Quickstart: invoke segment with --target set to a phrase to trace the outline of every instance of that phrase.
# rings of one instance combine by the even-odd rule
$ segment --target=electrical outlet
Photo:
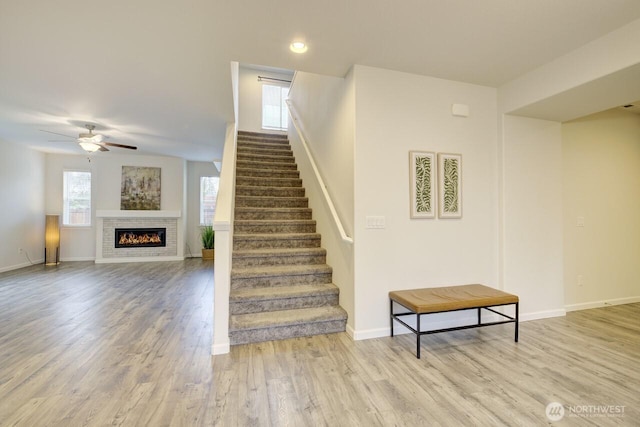
[[[18,251],[19,254],[22,254],[23,252],[23,248],[19,248]]]
[[[579,287],[582,287],[584,282],[583,281],[583,277],[582,275],[578,275],[577,278],[577,283]]]

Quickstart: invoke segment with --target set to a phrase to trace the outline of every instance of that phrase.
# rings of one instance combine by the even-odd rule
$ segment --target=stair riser
[[[257,142],[262,143],[279,144],[283,144],[288,145],[289,141],[287,138],[269,137],[252,136],[244,135],[239,135],[236,142]]]
[[[237,289],[263,287],[284,286],[289,286],[297,284],[322,284],[331,283],[332,277],[332,273],[312,273],[310,274],[288,275],[257,277],[248,277],[244,278],[234,277],[231,278],[231,289]]]
[[[268,197],[305,197],[305,188],[289,188],[267,187],[236,186],[236,196],[245,196]]]
[[[229,309],[231,314],[243,314],[263,312],[306,308],[337,305],[339,298],[337,293],[320,295],[291,298],[282,298],[259,301],[230,301]]]
[[[278,178],[246,177],[240,177],[236,176],[236,185],[255,186],[280,187],[294,188],[298,188],[302,187],[302,180],[298,178]]]
[[[236,208],[304,208],[308,207],[308,199],[303,197],[263,197],[241,196],[236,195],[235,204]]]
[[[267,169],[263,170],[251,169],[240,169],[236,168],[236,178],[244,177],[267,178],[280,178],[299,179],[299,171],[295,170],[281,170]]]
[[[282,134],[278,133],[273,133],[251,132],[242,130],[238,132],[238,139],[265,139],[277,141],[288,141],[288,135],[283,133]]]
[[[321,243],[321,238],[288,239],[279,239],[274,236],[274,239],[264,240],[243,240],[234,238],[233,249],[236,250],[261,249],[278,249],[311,248],[319,248]]]
[[[272,328],[241,331],[230,331],[229,336],[231,345],[245,344],[250,343],[286,339],[331,333],[344,332],[346,325],[346,320],[337,320],[325,322],[309,323],[301,325],[287,326]]]
[[[280,224],[276,223],[258,224],[254,223],[242,223],[236,221],[234,225],[234,231],[241,233],[255,233],[259,234],[268,233],[315,233],[316,229],[316,224],[314,223],[293,224],[287,223]]]
[[[297,209],[293,208],[289,210],[281,209],[274,211],[252,208],[236,208],[235,215],[236,220],[312,220],[312,213],[310,209]]]
[[[273,163],[294,163],[295,161],[294,157],[280,156],[270,156],[256,155],[237,153],[237,161],[240,162],[244,161],[255,162],[261,162],[266,164]]]
[[[250,169],[269,170],[267,169],[278,171],[293,170],[297,170],[297,163],[277,163],[271,162],[253,161],[238,159],[236,165],[237,168]]]
[[[233,268],[239,268],[261,266],[307,265],[311,264],[320,265],[326,263],[326,255],[322,254],[314,254],[310,255],[280,256],[268,256],[258,257],[254,256],[250,257],[233,257]]]
[[[253,147],[241,147],[239,146],[237,150],[238,154],[246,155],[259,156],[273,156],[292,157],[293,155],[292,150],[280,149],[261,148]]]
[[[250,141],[237,141],[237,149],[261,149],[281,151],[291,151],[291,147],[289,144],[277,143],[258,142]]]

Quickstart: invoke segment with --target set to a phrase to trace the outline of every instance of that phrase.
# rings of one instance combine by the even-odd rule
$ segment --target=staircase
[[[330,333],[345,331],[347,314],[338,304],[339,289],[332,283],[332,268],[326,264],[326,251],[320,247],[320,235],[316,233],[316,227],[287,137],[283,135],[246,132],[239,131],[237,142],[236,185],[234,235],[231,276],[229,337],[232,345]]]

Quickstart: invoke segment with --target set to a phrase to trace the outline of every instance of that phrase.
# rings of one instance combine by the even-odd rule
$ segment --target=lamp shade
[[[57,264],[59,260],[60,228],[59,215],[46,215],[45,232],[45,264]]]

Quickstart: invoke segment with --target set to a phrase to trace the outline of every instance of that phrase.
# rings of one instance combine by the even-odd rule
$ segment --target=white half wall
[[[561,123],[506,115],[503,117],[501,158],[502,168],[502,230],[503,254],[502,265],[504,290],[520,296],[520,308],[522,320],[564,315],[563,265],[562,154]]]
[[[640,301],[640,223],[637,216],[640,211],[640,116],[617,108],[562,124],[562,133],[564,192],[564,266],[565,300],[568,309],[590,308],[610,303]]]
[[[389,335],[389,291],[403,289],[475,283],[498,287],[498,217],[496,89],[492,88],[356,65],[354,69],[356,108],[354,243],[355,253],[355,339]],[[462,177],[463,217],[459,219],[410,219],[409,150],[414,150],[462,154]],[[366,216],[384,216],[385,229],[366,229]],[[469,105],[469,117],[452,116],[452,103]]]
[[[0,247],[0,272],[20,268],[35,263],[41,263],[44,259],[44,235],[45,215],[50,212],[45,211],[44,197],[45,191],[45,154],[11,143],[0,141],[0,207],[2,219],[0,223],[0,233],[3,243]],[[20,248],[24,249],[21,254]]]

